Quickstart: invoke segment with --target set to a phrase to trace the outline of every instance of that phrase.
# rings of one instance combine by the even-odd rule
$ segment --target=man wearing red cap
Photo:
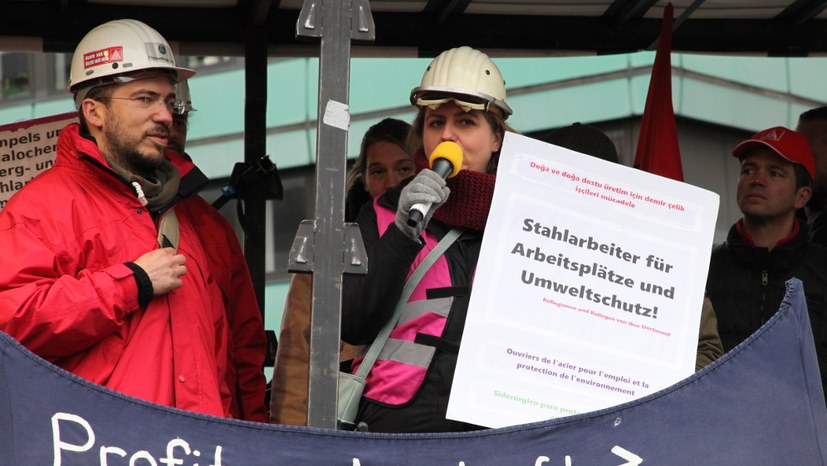
[[[793,277],[800,279],[804,285],[823,383],[827,374],[827,270],[827,250],[809,240],[806,224],[797,220],[796,211],[805,206],[812,196],[812,181],[815,177],[815,164],[806,136],[787,128],[773,127],[759,132],[736,146],[731,153],[742,162],[737,189],[737,202],[743,216],[730,230],[726,242],[713,250],[707,285],[707,291],[718,317],[718,327],[725,351],[729,351],[752,334],[777,311],[785,293],[785,281]]]

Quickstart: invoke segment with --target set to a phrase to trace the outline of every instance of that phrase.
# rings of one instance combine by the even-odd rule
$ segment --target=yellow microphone
[[[429,167],[445,180],[456,175],[460,171],[463,160],[463,153],[461,147],[453,141],[444,141],[436,147],[429,157]],[[409,212],[407,224],[412,227],[418,226],[430,209],[432,203],[417,203],[412,206]]]

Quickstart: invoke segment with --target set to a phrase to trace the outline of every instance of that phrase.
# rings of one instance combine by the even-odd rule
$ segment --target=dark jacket
[[[466,230],[445,253],[453,287],[428,290],[428,299],[450,296],[454,298],[449,317],[441,336],[432,342],[437,350],[428,369],[426,377],[418,392],[410,402],[401,406],[391,406],[365,398],[361,402],[358,421],[366,421],[369,430],[385,432],[431,432],[472,430],[480,427],[446,419],[447,405],[457,359],[457,353],[465,321],[470,294],[471,281],[479,254],[482,236],[481,232]],[[346,276],[343,298],[342,339],[352,344],[363,344],[372,342],[381,328],[391,317],[411,266],[423,246],[405,236],[392,222],[383,235],[379,235],[376,212],[370,204],[362,209],[358,220],[368,254],[370,267],[367,276]],[[388,191],[379,201],[385,208],[395,211],[399,193],[397,189]],[[433,219],[426,229],[440,239],[451,229]]]
[[[822,378],[823,385],[827,376],[827,286],[827,249],[813,243],[809,240],[807,227],[802,221],[798,234],[788,241],[770,249],[748,245],[733,224],[726,241],[713,250],[707,284],[707,292],[717,315],[719,332],[725,351],[729,351],[752,334],[777,311],[785,293],[785,280],[795,277],[803,282]]]
[[[827,212],[824,208],[812,207],[812,208],[808,206],[805,210],[806,214],[802,216],[806,218],[809,231],[809,236],[811,241],[822,246],[827,247]]]

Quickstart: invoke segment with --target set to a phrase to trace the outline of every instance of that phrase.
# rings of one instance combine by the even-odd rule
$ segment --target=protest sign
[[[60,130],[68,124],[76,121],[76,112],[68,113],[0,126],[0,210],[4,207],[11,196],[42,171],[53,165],[57,150],[57,141]]]
[[[719,200],[717,194],[696,187],[592,157],[508,132],[501,153],[494,196],[479,259],[447,417],[490,427],[501,427],[598,410],[648,395],[693,374],[701,309]]]

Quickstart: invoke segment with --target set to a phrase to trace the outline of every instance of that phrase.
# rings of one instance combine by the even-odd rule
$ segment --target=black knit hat
[[[617,151],[615,145],[607,135],[600,130],[592,126],[583,124],[578,122],[566,127],[559,128],[538,137],[541,140],[562,147],[615,163],[619,162]]]

